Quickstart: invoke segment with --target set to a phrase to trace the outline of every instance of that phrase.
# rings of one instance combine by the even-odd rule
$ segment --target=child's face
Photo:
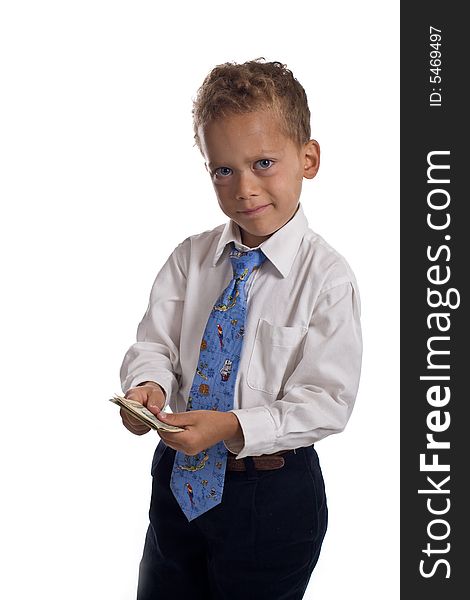
[[[313,140],[300,147],[283,133],[274,114],[268,111],[258,111],[249,114],[235,115],[213,121],[199,131],[201,146],[220,206],[223,212],[239,225],[243,243],[250,247],[257,246],[290,220],[296,211],[301,191],[303,178],[314,178],[319,166],[319,145]]]

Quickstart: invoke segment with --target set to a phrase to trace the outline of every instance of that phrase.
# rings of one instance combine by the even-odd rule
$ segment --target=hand
[[[221,412],[210,410],[196,410],[187,412],[173,414],[162,412],[157,418],[169,424],[185,428],[185,432],[166,432],[158,429],[158,433],[167,445],[188,455],[192,456],[214,445],[222,440],[228,440],[243,439],[243,434],[238,420],[235,414],[231,412]]]
[[[145,382],[145,384],[130,388],[125,395],[125,397],[138,402],[147,407],[147,409],[155,415],[158,415],[165,403],[165,394],[162,388],[156,382]],[[121,408],[120,413],[124,426],[130,431],[136,435],[142,435],[150,431],[149,427],[137,419]]]

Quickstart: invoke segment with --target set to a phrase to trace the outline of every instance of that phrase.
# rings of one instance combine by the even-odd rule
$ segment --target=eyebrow
[[[252,157],[248,157],[247,162],[255,162],[264,158],[268,158],[271,156],[278,156],[283,154],[283,148],[276,150],[271,149],[271,150],[263,150]],[[225,162],[223,161],[216,162],[207,162],[208,167],[212,169],[217,165],[219,167],[229,165],[230,161]]]

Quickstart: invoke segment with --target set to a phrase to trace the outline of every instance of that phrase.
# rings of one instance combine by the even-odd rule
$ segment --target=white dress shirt
[[[244,442],[236,446],[226,444],[238,457],[253,456],[310,445],[329,435],[343,430],[352,411],[359,383],[362,352],[359,295],[354,275],[345,259],[309,228],[303,211],[300,205],[297,213],[289,222],[260,245],[267,259],[252,275],[247,285],[248,307],[243,346],[234,394],[234,410],[244,435]],[[123,392],[145,381],[156,381],[166,391],[167,403],[174,412],[185,411],[199,356],[200,344],[210,312],[216,299],[232,278],[232,269],[228,254],[230,241],[242,249],[238,225],[231,221],[215,229],[187,238],[173,252],[157,276],[152,288],[148,308],[137,329],[137,341],[126,353],[120,370]]]

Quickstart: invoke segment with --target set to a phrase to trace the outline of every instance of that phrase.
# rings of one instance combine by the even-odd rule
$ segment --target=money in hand
[[[114,397],[109,400],[118,405],[146,425],[152,429],[173,432],[180,432],[185,430],[182,428],[170,425],[161,421],[143,405],[136,401],[124,397],[114,393]]]

